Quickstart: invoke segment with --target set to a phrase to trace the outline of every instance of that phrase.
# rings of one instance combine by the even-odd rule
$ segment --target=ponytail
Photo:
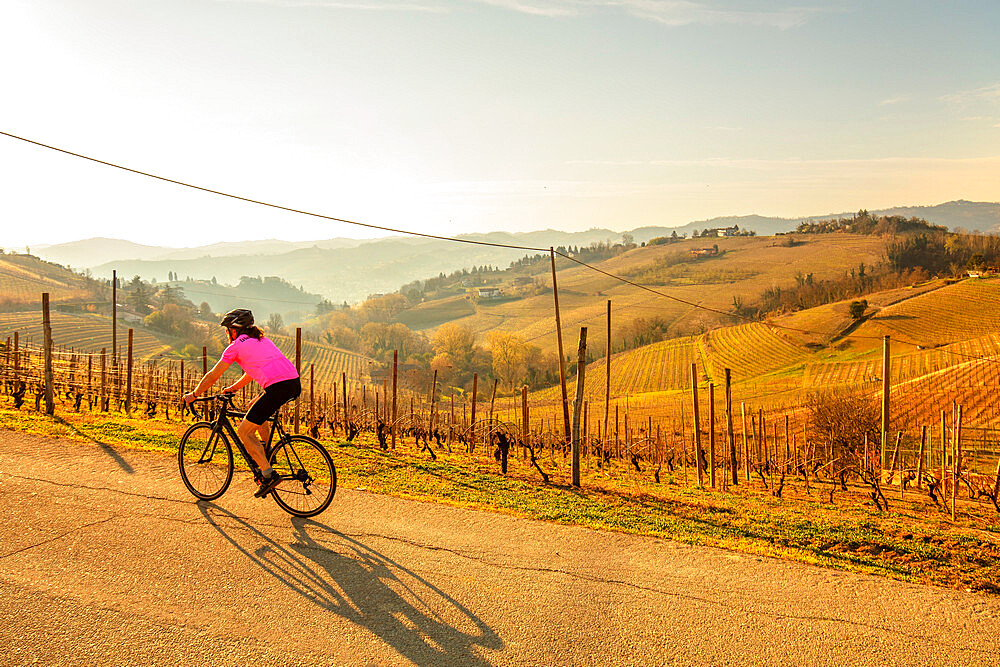
[[[257,340],[264,338],[264,334],[262,330],[252,324],[251,326],[239,330],[239,335],[246,335]]]

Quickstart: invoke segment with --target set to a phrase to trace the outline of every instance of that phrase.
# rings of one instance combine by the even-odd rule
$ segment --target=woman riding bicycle
[[[221,325],[227,328],[230,343],[215,366],[203,377],[196,388],[184,396],[185,403],[190,403],[210,388],[235,361],[245,372],[237,382],[223,390],[224,393],[234,393],[256,379],[265,392],[253,401],[243,420],[237,429],[237,433],[248,452],[261,470],[260,489],[253,495],[264,498],[279,482],[279,477],[268,462],[262,442],[269,440],[270,430],[265,424],[284,404],[297,398],[301,392],[301,382],[294,364],[255,326],[252,311],[245,309],[234,309],[224,316]]]

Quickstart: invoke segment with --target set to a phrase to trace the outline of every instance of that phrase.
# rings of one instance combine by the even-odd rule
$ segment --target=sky
[[[955,1],[547,0],[3,0],[0,7],[0,131],[176,180],[339,218],[436,234],[601,227],[620,230],[745,214],[793,217],[904,205],[931,205],[957,199],[1000,201],[1000,62],[996,48],[1000,3]],[[166,247],[271,238],[290,240],[376,236],[368,229],[267,209],[157,181],[0,136],[0,248],[106,236]]]

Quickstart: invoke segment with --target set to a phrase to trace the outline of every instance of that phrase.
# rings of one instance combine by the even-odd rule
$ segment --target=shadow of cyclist
[[[237,549],[262,569],[312,603],[367,629],[407,659],[417,664],[490,665],[489,661],[479,655],[477,648],[500,650],[504,645],[502,639],[472,612],[433,584],[367,545],[313,520],[292,518],[295,541],[286,546],[277,542],[240,517],[212,503],[200,502],[199,506],[207,521]],[[250,535],[255,546],[243,545],[236,535]],[[223,522],[238,525],[238,530],[227,529]]]

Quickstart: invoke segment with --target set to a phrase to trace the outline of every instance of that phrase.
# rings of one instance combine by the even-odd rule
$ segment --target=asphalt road
[[[1000,598],[915,585],[711,549],[399,499],[343,488],[319,520],[296,520],[284,514],[271,500],[253,500],[250,478],[238,473],[230,490],[217,503],[196,503],[182,486],[173,457],[30,436],[0,429],[0,664],[235,664],[246,665],[487,664],[950,665],[1000,665]]]

